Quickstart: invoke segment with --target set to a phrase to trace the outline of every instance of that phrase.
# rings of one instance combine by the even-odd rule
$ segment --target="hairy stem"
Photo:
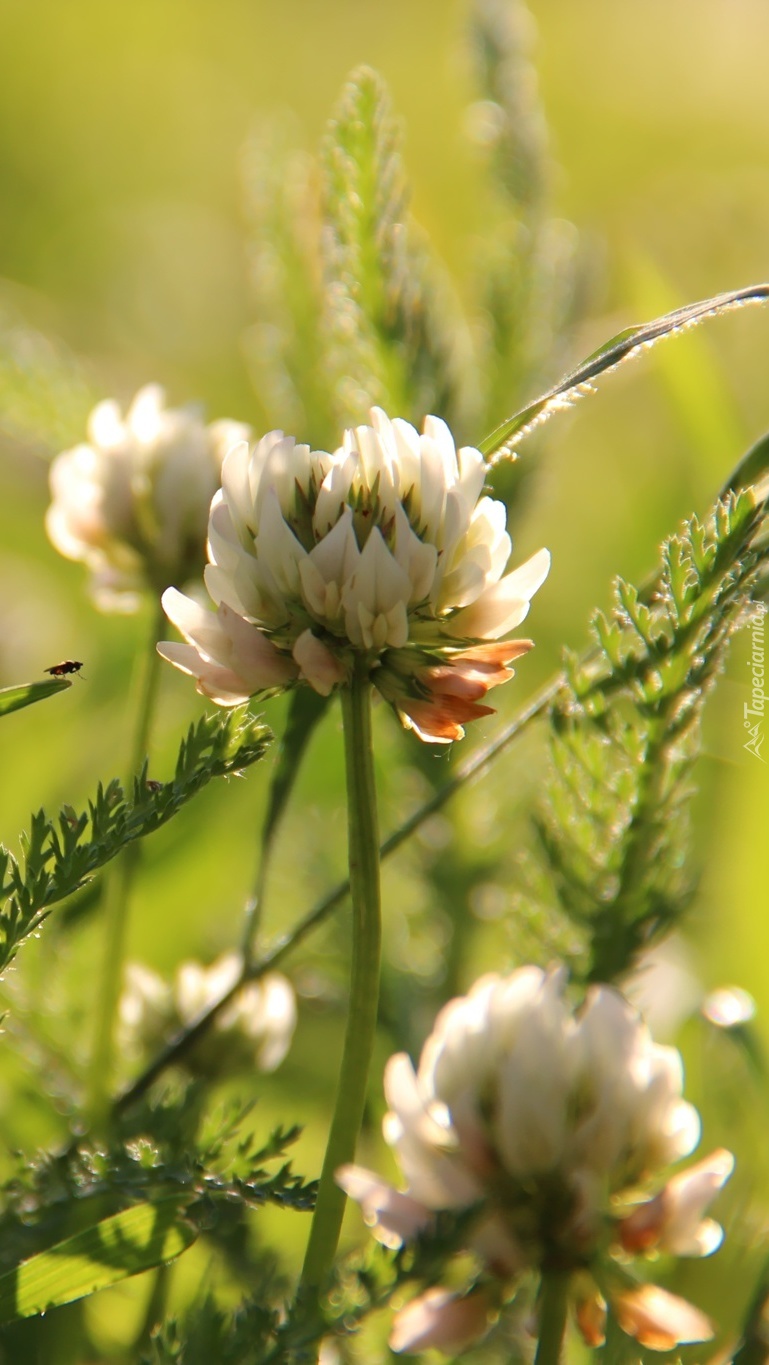
[[[88,1080],[88,1113],[91,1124],[100,1124],[107,1115],[110,1105],[109,1097],[118,1009],[121,990],[131,891],[138,862],[139,850],[137,843],[132,843],[123,850],[107,876],[104,900],[105,935],[95,1017],[95,1033]],[[161,661],[156,649],[166,619],[159,606],[153,613],[146,652],[137,660],[136,689],[139,698],[126,791],[130,792],[135,777],[140,771],[147,755],[148,740],[154,715]]]
[[[353,917],[352,967],[348,1018],[335,1107],[320,1180],[317,1202],[300,1282],[300,1295],[310,1304],[323,1289],[333,1266],[345,1205],[345,1196],[334,1181],[337,1168],[353,1159],[363,1116],[370,1062],[375,1039],[379,990],[381,925],[380,908],[379,849],[370,708],[370,682],[362,664],[357,666],[350,683],[342,693],[348,820],[348,859]]]

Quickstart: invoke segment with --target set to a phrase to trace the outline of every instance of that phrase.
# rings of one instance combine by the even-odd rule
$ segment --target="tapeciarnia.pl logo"
[[[761,761],[766,762],[761,752],[764,739],[763,724],[765,715],[766,693],[764,689],[765,673],[764,625],[767,608],[763,601],[754,604],[752,613],[748,620],[751,631],[752,645],[748,666],[751,670],[751,701],[743,704],[743,724],[748,733],[748,738],[743,747]]]

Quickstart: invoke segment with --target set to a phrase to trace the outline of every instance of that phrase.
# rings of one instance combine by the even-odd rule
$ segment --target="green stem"
[[[539,1336],[534,1365],[558,1365],[561,1359],[567,1316],[569,1275],[561,1271],[547,1271],[542,1274],[541,1289],[539,1299]]]
[[[258,979],[277,966],[339,907],[349,894],[350,882],[346,879],[334,888],[288,932],[253,962],[244,961],[240,977],[229,990],[203,1009],[193,1022],[179,1031],[133,1082],[117,1096],[114,1102],[115,1112],[122,1112],[141,1098],[160,1075],[184,1058],[209,1030],[217,1017],[231,1002],[246,982]],[[494,740],[458,767],[453,777],[383,842],[380,848],[380,858],[385,859],[395,852],[464,786],[486,771],[498,755],[504,751],[538,718],[543,715],[565,680],[562,674],[557,674],[550,681]]]
[[[370,711],[370,684],[362,660],[349,684],[342,692],[342,702],[348,817],[348,857],[353,915],[352,968],[348,1019],[334,1113],[323,1165],[315,1210],[299,1288],[300,1295],[309,1309],[325,1286],[332,1269],[344,1212],[345,1196],[335,1182],[335,1170],[354,1158],[357,1139],[362,1123],[370,1062],[375,1038],[379,990],[381,929],[380,924],[379,849]]]
[[[110,1085],[119,1001],[121,992],[131,890],[138,862],[138,843],[132,843],[122,851],[106,878],[104,913],[105,925],[104,952],[99,980],[95,1020],[95,1033],[88,1082],[88,1113],[91,1123],[98,1125],[104,1121],[110,1106]],[[140,772],[147,756],[147,748],[155,708],[161,661],[155,646],[164,628],[165,619],[161,608],[153,613],[147,651],[137,660],[136,681],[139,702],[125,790],[130,793],[134,779]]]

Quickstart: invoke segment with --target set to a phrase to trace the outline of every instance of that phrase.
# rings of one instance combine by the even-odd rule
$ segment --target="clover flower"
[[[215,614],[170,588],[162,598],[167,615],[188,641],[158,646],[165,658],[197,679],[198,690],[223,706],[236,704],[261,691],[304,680],[323,696],[348,678],[355,658],[367,660],[372,682],[410,728],[426,740],[448,742],[463,736],[463,724],[492,710],[482,702],[488,690],[512,677],[511,663],[532,646],[531,640],[501,640],[525,619],[530,600],[549,572],[549,553],[544,549],[507,574],[511,550],[503,503],[482,494],[487,467],[478,449],[456,448],[448,427],[437,417],[426,417],[423,432],[374,408],[370,424],[348,430],[335,454],[315,451],[278,431],[267,434],[251,451],[245,443],[228,452],[222,471],[222,488],[211,505],[206,585],[217,609]]]
[[[171,584],[183,584],[203,572],[206,529],[210,500],[219,485],[222,462],[228,447],[248,437],[249,429],[238,422],[220,421],[206,426],[193,410],[166,409],[163,389],[152,384],[139,391],[124,417],[115,401],[103,401],[90,413],[87,442],[57,456],[49,471],[52,502],[45,517],[48,534],[56,549],[65,557],[84,562],[91,571],[93,596],[103,610],[132,611],[139,605],[141,591],[149,587],[159,594]]]
[[[290,1047],[296,1022],[296,1001],[291,984],[281,973],[273,972],[243,986],[216,1018],[213,1035],[196,1046],[190,1064],[198,1074],[222,1074],[224,1058],[230,1071],[254,1066],[267,1073],[276,1069],[284,1059]],[[128,1051],[159,1046],[173,1030],[190,1025],[200,1013],[226,993],[239,978],[243,960],[235,953],[224,954],[208,965],[192,960],[181,963],[171,984],[141,963],[129,963],[119,1009],[122,1046]]]
[[[473,1252],[482,1269],[463,1294],[432,1287],[397,1314],[390,1345],[407,1352],[432,1345],[455,1351],[482,1335],[510,1286],[526,1270],[570,1272],[576,1320],[590,1345],[602,1341],[607,1297],[623,1329],[654,1350],[713,1335],[710,1322],[697,1308],[631,1274],[631,1257],[655,1252],[699,1257],[713,1252],[723,1233],[703,1212],[732,1171],[732,1155],[721,1150],[666,1180],[666,1167],[691,1153],[700,1136],[698,1112],[682,1098],[682,1063],[677,1050],[655,1045],[645,1025],[618,992],[608,986],[592,987],[576,1014],[564,1000],[565,972],[523,967],[506,978],[490,974],[442,1010],[423,1049],[417,1073],[405,1053],[391,1057],[385,1072],[385,1091],[390,1107],[382,1129],[405,1175],[406,1190],[396,1190],[372,1172],[350,1165],[337,1172],[338,1184],[360,1203],[377,1240],[395,1249],[434,1227],[438,1213],[470,1211],[465,1249]]]

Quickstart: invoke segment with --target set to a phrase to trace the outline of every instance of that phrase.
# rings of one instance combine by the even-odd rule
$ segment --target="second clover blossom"
[[[478,1271],[462,1293],[432,1286],[398,1312],[390,1341],[394,1350],[416,1351],[432,1346],[455,1352],[479,1337],[525,1271],[570,1275],[575,1319],[589,1345],[602,1343],[607,1299],[621,1327],[644,1345],[658,1350],[712,1336],[712,1324],[697,1308],[634,1275],[631,1257],[660,1252],[678,1256],[707,1256],[720,1245],[721,1227],[703,1213],[732,1171],[732,1155],[721,1149],[668,1179],[666,1168],[694,1150],[701,1130],[696,1110],[682,1098],[682,1064],[677,1050],[655,1044],[643,1022],[616,990],[606,986],[592,987],[582,1008],[574,1012],[564,998],[565,973],[525,966],[506,978],[490,975],[478,981],[467,996],[453,1000],[439,1014],[415,1072],[405,1053],[391,1057],[384,1074],[389,1110],[382,1130],[404,1173],[406,1189],[396,1190],[376,1174],[351,1165],[337,1172],[338,1183],[360,1204],[379,1241],[395,1249],[436,1228],[439,1216],[465,1215],[461,1246],[475,1255]]]
[[[198,690],[223,706],[237,704],[257,692],[304,680],[323,696],[348,678],[355,658],[365,657],[373,684],[421,739],[447,743],[463,736],[463,724],[492,711],[482,703],[488,690],[512,677],[511,663],[533,645],[529,640],[503,640],[526,617],[531,598],[549,573],[550,554],[544,549],[510,572],[506,572],[512,549],[503,504],[483,494],[487,466],[478,449],[456,447],[447,425],[436,417],[426,417],[422,432],[374,407],[370,424],[348,430],[334,454],[313,450],[278,431],[265,435],[251,451],[244,442],[229,452],[222,468],[222,487],[211,505],[206,586],[217,608],[216,615],[171,588],[162,598],[166,612],[188,643],[160,645],[164,657],[198,680]]]
[[[171,584],[183,584],[202,573],[205,560],[205,535],[210,501],[219,485],[223,458],[230,446],[248,437],[249,427],[225,419],[206,426],[194,409],[169,409],[161,387],[152,384],[139,391],[124,416],[111,399],[97,405],[88,420],[88,441],[58,455],[49,471],[52,500],[46,516],[47,533],[57,550],[66,557],[84,562],[91,571],[93,596],[102,610],[130,612],[138,607],[142,590],[152,589],[158,594]]]

